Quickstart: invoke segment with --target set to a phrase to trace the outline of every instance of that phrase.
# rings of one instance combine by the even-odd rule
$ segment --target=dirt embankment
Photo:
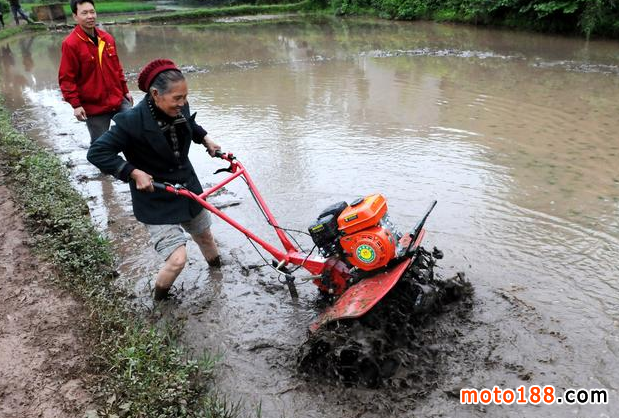
[[[87,345],[84,338],[87,319],[85,311],[68,293],[57,290],[47,280],[53,273],[52,269],[34,256],[28,245],[30,239],[24,225],[19,207],[12,200],[4,175],[0,172],[0,269],[2,301],[0,308],[0,417],[81,417],[93,398],[85,388],[85,381],[88,375],[86,368]]]

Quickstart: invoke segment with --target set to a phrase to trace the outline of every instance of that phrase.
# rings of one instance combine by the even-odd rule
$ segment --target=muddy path
[[[53,271],[48,265],[37,259],[30,249],[31,238],[22,221],[23,214],[12,198],[12,193],[6,186],[7,179],[0,169],[0,193],[3,197],[0,207],[0,263],[1,288],[3,301],[0,305],[0,416],[7,418],[36,417],[82,417],[92,402],[92,394],[87,390],[90,373],[86,367],[89,350],[85,336],[87,316],[81,305],[66,292],[58,291],[51,282]]]

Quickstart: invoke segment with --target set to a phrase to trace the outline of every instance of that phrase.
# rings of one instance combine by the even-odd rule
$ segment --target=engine
[[[349,205],[345,202],[340,202],[330,206],[321,213],[316,221],[308,229],[313,240],[322,255],[326,258],[336,258],[342,260],[350,270],[354,268],[364,271],[371,271],[385,266],[402,251],[398,243],[402,236],[389,220],[386,199],[379,193],[355,200]],[[336,293],[344,290],[341,283],[335,283]],[[329,292],[333,292],[333,284],[320,286],[321,290],[330,285]]]

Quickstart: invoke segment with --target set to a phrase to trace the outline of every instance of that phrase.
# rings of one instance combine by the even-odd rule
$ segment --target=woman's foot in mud
[[[153,300],[157,302],[165,300],[170,298],[172,295],[170,292],[170,288],[163,288],[156,285],[155,285],[153,297]]]
[[[220,256],[216,256],[216,257],[210,260],[207,260],[209,267],[214,268],[220,268],[222,264]]]

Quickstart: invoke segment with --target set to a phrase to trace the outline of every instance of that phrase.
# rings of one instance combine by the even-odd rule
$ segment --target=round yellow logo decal
[[[374,249],[371,247],[367,245],[363,244],[358,247],[356,251],[356,255],[359,260],[364,263],[370,264],[371,263],[376,259],[376,255]]]

